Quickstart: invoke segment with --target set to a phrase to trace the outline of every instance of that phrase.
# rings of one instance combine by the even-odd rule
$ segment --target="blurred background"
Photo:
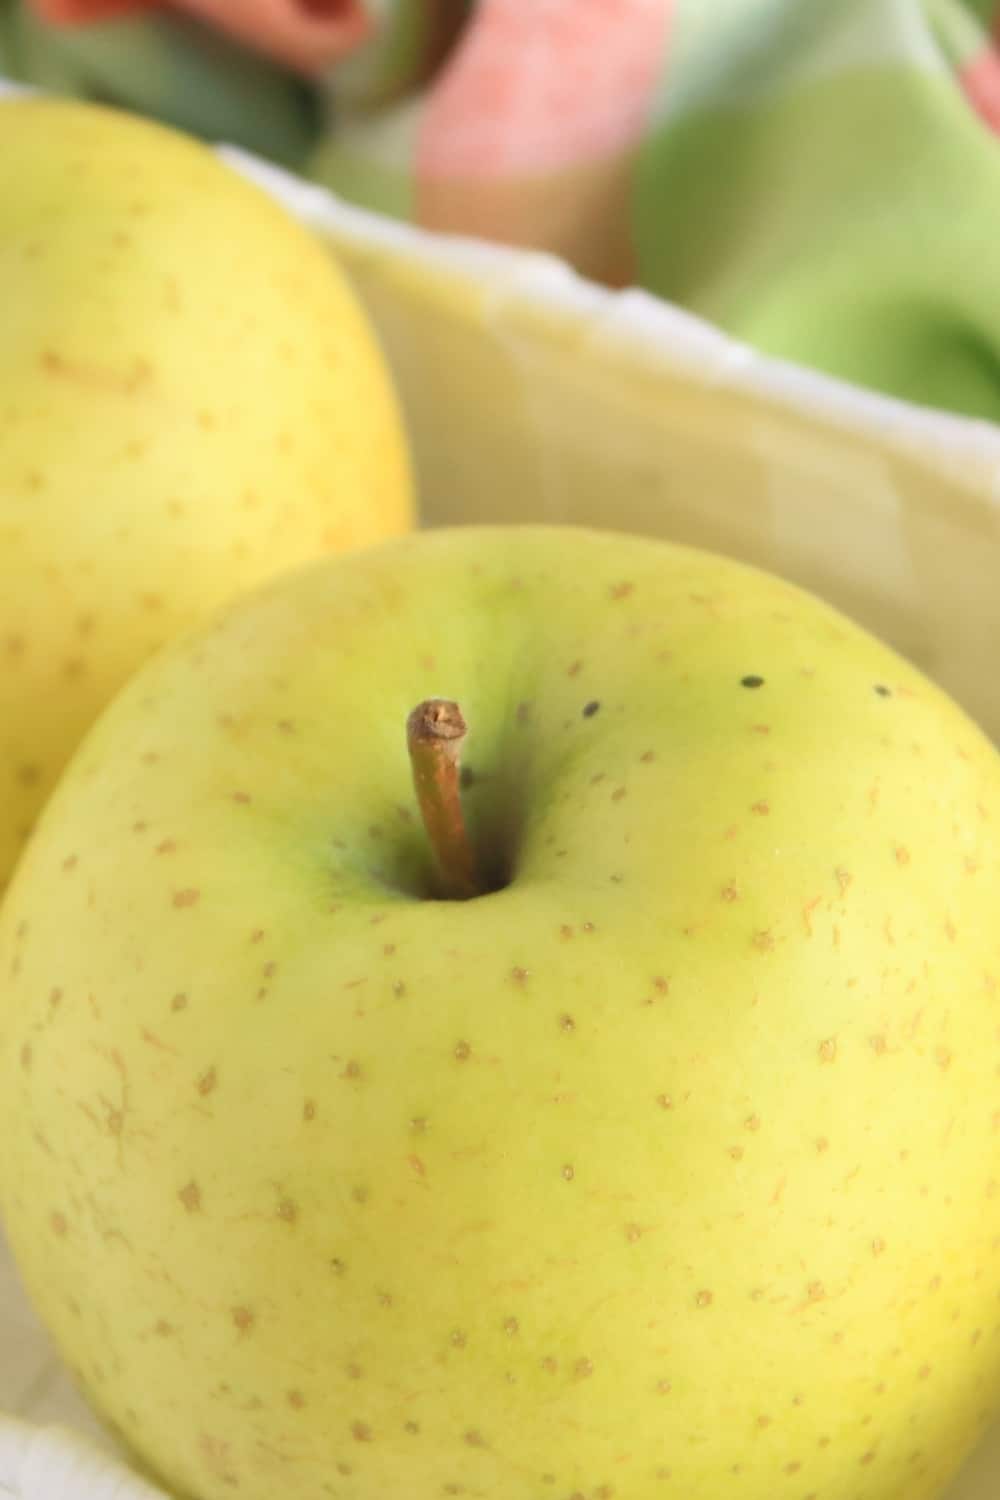
[[[615,286],[641,285],[759,349],[908,400],[972,416],[1000,418],[1000,259],[995,252],[1000,186],[1000,2],[988,0],[172,0],[0,0],[0,74],[53,91],[126,107],[213,141],[227,140],[325,185],[349,201],[428,228],[553,251],[589,278]]]

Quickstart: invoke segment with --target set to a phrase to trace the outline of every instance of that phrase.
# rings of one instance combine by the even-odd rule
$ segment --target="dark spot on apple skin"
[[[201,1209],[202,1203],[200,1188],[196,1181],[190,1180],[183,1188],[178,1191],[178,1197],[185,1208],[189,1212],[196,1212]]]
[[[583,707],[582,714],[584,718],[590,718],[597,714],[601,706],[599,700],[591,700]]]
[[[758,689],[764,685],[764,678],[755,674],[748,674],[740,679],[741,685],[746,688],[751,689]]]
[[[477,775],[473,768],[467,765],[463,765],[460,770],[460,785],[464,790],[469,788],[477,781]]]
[[[890,688],[883,684],[875,684],[874,689],[876,694],[882,697],[888,697],[892,696]]]

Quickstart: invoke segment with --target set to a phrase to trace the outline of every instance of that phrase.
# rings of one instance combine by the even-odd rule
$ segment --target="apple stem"
[[[468,899],[481,893],[463,813],[460,792],[460,758],[467,727],[459,706],[450,700],[428,699],[414,708],[407,720],[407,742],[416,794],[423,822],[442,879],[444,899]]]

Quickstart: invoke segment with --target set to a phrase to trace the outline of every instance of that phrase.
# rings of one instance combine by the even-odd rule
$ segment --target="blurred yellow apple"
[[[99,708],[152,650],[232,595],[291,564],[400,533],[413,524],[410,473],[400,415],[383,359],[353,292],[320,243],[266,195],[204,148],[169,130],[110,110],[48,99],[20,98],[0,102],[0,558],[0,890],[55,778]]]

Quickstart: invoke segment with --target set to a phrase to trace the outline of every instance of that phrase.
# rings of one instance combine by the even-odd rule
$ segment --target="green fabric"
[[[166,10],[112,23],[54,31],[31,17],[30,0],[0,0],[0,71],[54,90],[123,104],[212,140],[230,140],[313,177],[354,203],[429,226],[506,237],[503,214],[525,189],[510,238],[561,254],[590,274],[639,283],[765,351],[898,396],[1000,422],[1000,40],[1000,0],[620,0],[618,8],[567,0],[369,0],[376,26],[370,43],[328,77],[309,84]],[[630,25],[645,29],[622,77],[642,90],[632,138],[590,128],[623,104],[596,85]],[[593,219],[604,203],[618,204],[611,224]],[[447,65],[434,67],[450,37]]]
[[[375,159],[370,153],[356,154],[350,150],[350,141],[335,133],[318,148],[309,163],[309,174],[312,179],[330,188],[347,201],[362,203],[366,208],[394,218],[407,219],[412,217],[412,181],[409,175],[400,172],[397,166]]]
[[[0,72],[57,93],[73,95],[139,112],[208,140],[232,140],[285,166],[301,167],[319,129],[320,111],[314,91],[293,76],[180,15],[157,14],[59,30],[43,25],[20,0],[0,0]]]
[[[916,401],[1000,420],[1000,256],[993,254],[1000,212],[1000,142],[984,130],[945,78],[898,68],[840,75],[747,109],[700,111],[655,135],[643,153],[635,203],[641,279],[650,289],[699,313],[765,352],[813,364],[826,371]],[[658,212],[660,202],[683,204],[683,215]]]

